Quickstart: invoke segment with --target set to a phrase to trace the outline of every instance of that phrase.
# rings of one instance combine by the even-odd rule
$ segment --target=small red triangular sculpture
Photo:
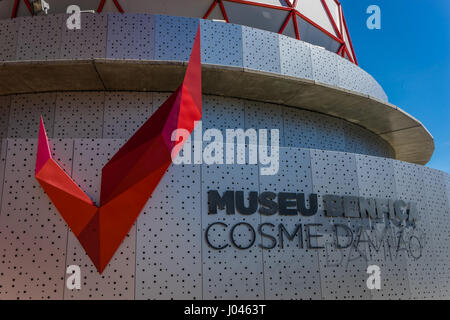
[[[40,124],[35,176],[89,256],[99,273],[103,271],[136,220],[154,190],[172,162],[171,151],[176,144],[178,149],[185,141],[175,142],[170,137],[175,130],[182,129],[193,132],[196,121],[200,120],[202,115],[201,92],[201,68],[200,27],[198,29],[190,59],[183,83],[178,88],[122,147],[102,169],[100,207],[96,206],[92,201],[81,189],[63,170],[52,157],[42,118]]]

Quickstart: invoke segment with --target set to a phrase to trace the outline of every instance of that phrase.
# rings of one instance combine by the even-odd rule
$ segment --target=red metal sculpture
[[[183,83],[179,87],[124,145],[102,169],[100,207],[96,206],[93,202],[82,190],[63,170],[52,157],[43,122],[41,117],[35,176],[89,256],[99,273],[103,271],[129,231],[154,190],[172,162],[171,152],[175,145],[179,148],[185,141],[177,142],[171,141],[172,133],[179,128],[192,132],[196,121],[200,120],[202,115],[201,92],[201,71],[200,26],[197,33],[188,66]]]

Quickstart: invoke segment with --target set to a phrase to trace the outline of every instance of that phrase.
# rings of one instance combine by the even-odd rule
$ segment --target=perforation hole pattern
[[[136,299],[202,299],[202,275],[201,252],[202,245],[201,218],[201,167],[197,165],[171,165],[153,193],[151,198],[138,219],[138,230],[136,266]]]
[[[123,59],[154,60],[154,16],[150,15],[136,14],[129,14],[125,15],[121,14],[108,14],[108,39],[107,58]]]
[[[339,82],[338,66],[338,62],[335,54],[328,51],[315,46],[311,46],[311,55],[313,78],[314,80],[330,85],[338,86]]]
[[[373,77],[359,67],[334,53],[313,45],[278,34],[243,26],[193,18],[145,14],[98,14],[82,13],[81,18],[82,27],[78,30],[67,29],[66,22],[69,16],[65,14],[19,18],[1,21],[0,42],[5,44],[4,49],[0,54],[0,61],[27,60],[81,59],[102,58],[144,60],[166,60],[187,61],[199,22],[202,30],[202,57],[204,63],[232,66],[236,66],[314,80],[372,96],[385,102],[388,98],[382,88]]]
[[[91,261],[78,241],[72,233],[69,233],[67,247],[67,258],[66,265],[78,265],[82,269],[81,282],[82,290],[71,290],[65,289],[64,299],[134,299],[134,294],[136,227],[133,226],[104,271],[100,276]],[[118,139],[78,139],[74,141],[73,178],[98,206],[101,177],[101,169],[126,141]]]
[[[84,92],[79,93],[76,92],[72,93],[58,93],[56,98],[55,121],[56,125],[54,131],[54,137],[89,138],[101,138],[103,129],[104,103],[105,96],[103,92]]]
[[[18,28],[19,24],[19,20],[16,19],[10,20],[0,20],[0,42],[2,45],[0,52],[0,61],[15,60],[16,55],[17,39]]]
[[[243,66],[242,30],[240,26],[229,24],[221,24],[207,20],[200,20],[201,31],[202,55],[202,62],[205,63],[220,65],[239,66]]]
[[[242,27],[243,50],[244,66],[246,68],[255,69],[270,72],[280,73],[279,43],[277,34],[264,32],[264,31],[248,27]]]
[[[3,196],[0,220],[0,299],[62,299],[63,293],[67,236],[67,228],[59,214],[34,178],[36,143],[36,139],[10,139],[2,141],[7,141],[7,154],[5,172],[3,183]],[[69,175],[72,152],[72,141],[60,140],[51,140],[52,148],[62,167]]]
[[[48,15],[50,16],[38,16],[31,18],[17,18],[19,25],[16,60],[51,60],[58,59],[60,55],[61,44],[62,16]]]
[[[66,138],[50,140],[54,157],[92,199],[98,202],[102,167],[129,137],[171,93],[85,92],[11,95],[0,97],[3,133],[8,138],[1,141],[0,166],[1,195],[0,230],[0,298],[67,299],[161,299],[165,298],[186,299],[320,299],[377,299],[440,298],[448,296],[449,242],[449,175],[433,169],[378,157],[326,150],[298,148],[303,143],[311,143],[309,148],[322,140],[329,148],[342,146],[324,136],[334,134],[348,146],[356,147],[358,139],[364,140],[365,135],[355,135],[348,139],[351,128],[327,125],[329,132],[316,125],[324,116],[270,104],[213,96],[204,96],[204,129],[217,128],[223,132],[227,128],[280,128],[281,141],[292,145],[280,149],[280,170],[278,176],[261,176],[257,165],[213,165],[171,166],[155,193],[103,275],[99,276],[92,264],[34,177],[34,172],[39,116],[43,115],[48,134]],[[255,245],[248,251],[232,247],[219,251],[208,248],[203,235],[210,222],[223,221],[230,226],[238,222],[248,222],[256,229],[261,222],[283,222],[292,232],[294,223],[322,223],[317,231],[325,234],[317,243],[325,246],[332,241],[331,223],[342,223],[355,230],[360,224],[349,219],[323,218],[323,194],[348,195],[397,199],[417,202],[420,216],[417,233],[423,236],[423,257],[417,261],[402,253],[399,258],[387,261],[382,255],[372,255],[367,262],[360,258],[353,260],[355,252],[345,251],[344,255],[331,247],[317,251],[297,248],[293,242],[286,241],[284,250],[278,247],[269,252],[257,247],[262,239],[257,235]],[[229,190],[289,192],[319,193],[319,216],[310,218],[298,217],[270,217],[216,214],[207,216],[207,190]],[[383,291],[369,293],[365,286],[367,263],[379,263],[385,276]],[[82,291],[65,290],[65,266],[76,263],[82,267]],[[224,244],[229,234],[219,227],[211,230],[213,244]],[[237,242],[243,246],[250,241],[248,231],[243,227],[235,231]]]
[[[155,60],[172,60],[187,61],[189,57],[194,40],[198,24],[198,19],[156,15],[155,18]]]
[[[62,31],[61,58],[64,59],[86,59],[102,57],[106,57],[106,46],[107,38],[108,18],[107,14],[99,14],[81,13],[81,29],[69,30],[66,25],[62,25]],[[65,23],[69,16],[65,15],[63,23]]]
[[[289,241],[285,236],[282,249],[279,238],[276,247],[271,250],[263,250],[263,259],[266,299],[321,299],[321,294],[318,251],[307,249],[304,241],[302,244],[303,248],[299,248],[298,240]],[[306,149],[280,148],[280,170],[277,176],[260,176],[259,192],[271,191],[300,193],[304,193],[307,200],[312,190],[312,181],[310,159],[310,151]],[[314,223],[314,217],[298,216],[261,216],[261,223],[272,223],[276,228],[265,227],[264,231],[271,234],[277,234],[278,223],[281,223],[292,233],[298,224]],[[267,246],[272,245],[269,239],[264,238],[263,243]],[[305,238],[305,230],[302,226],[302,237]],[[309,207],[309,199],[305,202]]]
[[[297,40],[290,37],[284,36],[279,36],[280,64],[281,62],[281,73],[287,75],[295,77],[311,79],[313,78],[312,70],[311,57],[311,52],[310,45],[304,42],[300,42]]]

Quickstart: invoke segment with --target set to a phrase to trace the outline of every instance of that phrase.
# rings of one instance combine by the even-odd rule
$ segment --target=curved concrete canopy
[[[426,128],[417,120],[396,106],[369,96],[311,80],[252,70],[245,68],[203,64],[202,70],[203,78],[203,93],[267,102],[305,109],[337,117],[359,125],[375,133],[390,143],[395,152],[396,159],[423,165],[429,161],[434,151],[434,140]],[[172,91],[176,89],[183,77],[187,63],[171,61],[153,61],[98,59],[90,60],[71,60],[4,62],[0,64],[0,95],[57,91],[81,91],[95,90],[118,91]]]

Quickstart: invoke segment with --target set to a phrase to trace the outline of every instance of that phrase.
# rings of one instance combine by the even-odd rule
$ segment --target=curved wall
[[[68,92],[2,96],[0,100],[9,108],[0,108],[2,136],[0,163],[0,256],[0,299],[225,299],[379,299],[450,298],[450,253],[450,175],[425,167],[390,159],[337,151],[319,150],[318,141],[325,148],[342,145],[342,133],[347,147],[364,148],[358,143],[369,144],[366,133],[355,127],[339,129],[340,120],[308,112],[243,100],[210,96],[204,96],[204,126],[222,129],[231,127],[282,128],[285,147],[280,148],[280,170],[277,176],[261,176],[258,165],[171,165],[132,229],[111,261],[104,273],[100,276],[34,177],[39,114],[44,116],[55,159],[95,202],[99,199],[101,168],[130,136],[167,97],[168,93],[84,92]],[[290,192],[318,195],[318,213],[311,217],[298,216],[228,215],[221,211],[216,215],[209,215],[207,192],[211,190],[223,191]],[[230,245],[224,250],[211,249],[205,239],[206,227],[215,222],[227,223],[228,228],[244,221],[257,230],[262,223],[273,223],[275,230],[265,229],[276,237],[280,223],[291,233],[297,225],[321,225],[312,232],[323,235],[314,245],[324,248],[311,250],[304,242],[303,247],[285,237],[284,246],[267,250],[257,246],[270,243],[270,239],[256,235],[254,245],[245,251]],[[390,228],[387,220],[332,218],[324,216],[324,195],[356,196],[413,202],[417,204],[419,219],[415,228]],[[376,250],[368,241],[359,245],[356,252],[352,246],[341,250],[334,247],[333,224],[345,225],[353,230],[355,239],[361,227],[368,228],[364,235],[379,245],[376,239],[387,230],[383,245]],[[80,265],[83,279],[81,290],[68,290],[65,286],[67,265]],[[366,288],[367,266],[373,264],[380,266],[382,274],[382,290],[370,291]],[[217,246],[227,241],[227,233],[220,228],[212,228],[209,241]],[[245,227],[237,230],[235,242],[245,246],[252,238]],[[347,144],[349,133],[354,132],[352,143]],[[346,235],[339,235],[340,241],[346,241]]]
[[[38,131],[40,114],[44,117],[49,137],[58,138],[129,138],[132,134],[152,113],[169,93],[135,92],[55,92],[53,93],[25,94],[6,96],[0,96],[0,112],[3,116],[0,136],[4,138],[36,138]],[[341,119],[309,111],[279,105],[241,99],[204,95],[203,100],[203,129],[214,128],[221,130],[225,138],[225,129],[242,128],[242,129],[255,128],[278,129],[280,133],[280,147],[310,148],[336,151],[342,151],[383,157],[394,158],[395,154],[389,143],[370,131]]]
[[[0,217],[0,299],[288,299],[436,299],[450,297],[449,251],[450,217],[449,205],[450,176],[429,168],[389,159],[340,152],[295,148],[282,148],[279,176],[259,176],[258,165],[187,165],[170,167],[128,235],[101,277],[34,177],[37,139],[2,139],[0,170],[2,193]],[[385,244],[378,251],[372,248],[366,260],[350,247],[339,251],[333,247],[332,223],[343,224],[351,228],[356,236],[359,226],[372,225],[381,233],[371,230],[365,235],[373,240],[382,233],[385,222],[381,221],[324,217],[322,201],[325,194],[346,195],[413,201],[418,204],[420,219],[415,229],[407,229],[401,250],[396,249],[398,230],[389,232]],[[319,195],[319,212],[313,217],[292,216],[226,215],[222,210],[216,215],[208,215],[207,192],[211,190],[256,191],[315,193]],[[50,139],[57,160],[92,199],[99,200],[101,168],[126,140],[122,139],[73,139]],[[291,233],[298,224],[322,224],[312,231],[322,235],[317,249],[299,248],[296,241],[285,240],[283,249],[279,245],[268,251],[257,246],[270,240],[257,235],[253,246],[245,251],[229,245],[225,250],[213,250],[205,241],[206,227],[218,221],[228,224],[227,232],[219,228],[211,231],[210,241],[217,246],[228,241],[227,236],[230,227],[241,222],[249,223],[255,230],[263,223],[273,223],[275,230],[265,229],[275,236],[281,222]],[[369,291],[366,286],[367,265],[376,264],[381,268],[382,290]],[[67,278],[65,270],[68,265],[80,265],[82,279],[81,290],[68,290],[65,285]],[[251,237],[245,228],[237,230],[236,241],[245,246]],[[367,242],[357,248],[363,252],[370,248]],[[413,254],[404,249],[412,246]],[[340,240],[345,243],[346,237],[341,235]],[[411,235],[421,242],[412,241]]]
[[[102,275],[98,274],[88,257],[34,177],[39,116],[43,114],[55,159],[94,201],[99,201],[101,168],[130,136],[167,97],[168,93],[148,92],[56,92],[0,96],[0,299],[7,299],[382,299],[450,298],[450,175],[436,170],[391,159],[393,152],[388,144],[367,130],[339,119],[312,112],[276,105],[226,97],[204,96],[204,128],[279,128],[281,133],[280,170],[277,176],[260,176],[260,165],[171,165],[128,235]],[[187,60],[197,20],[151,15],[88,15],[79,33],[64,29],[64,16],[24,18],[0,22],[1,61],[21,60],[87,59],[95,57],[159,60]],[[308,78],[385,98],[379,85],[360,69],[330,53],[275,34],[240,26],[203,21],[203,62],[236,66]],[[211,189],[219,191],[314,193],[318,195],[318,212],[312,217],[251,214],[208,214],[208,193]],[[325,216],[324,199],[326,195],[362,197],[412,202],[417,205],[419,219],[414,226],[394,225],[395,219],[357,219]],[[256,231],[261,224],[273,224],[275,230],[266,230],[276,236],[281,223],[291,232],[300,224],[312,226],[320,238],[308,237],[310,243],[286,240],[269,250],[261,248],[271,239],[256,233],[254,246],[244,250],[232,245],[220,251],[209,247],[228,241],[228,231],[212,228],[208,244],[205,234],[209,225],[220,221],[229,227],[244,222]],[[333,246],[334,240],[347,241],[349,236],[334,234],[333,227],[336,223],[351,229],[355,238],[365,238],[359,245],[340,248]],[[369,291],[366,286],[367,266],[375,263],[381,268],[382,290]],[[81,267],[82,277],[81,290],[68,290],[65,285],[67,278],[66,267],[74,264]],[[252,241],[246,228],[237,231],[235,240],[241,245]]]
[[[199,19],[157,15],[141,14],[82,14],[82,30],[68,30],[66,26],[67,15],[57,15],[26,17],[0,21],[0,41],[5,49],[0,52],[0,61],[11,61],[105,58],[118,59],[165,60],[187,61],[198,24]],[[387,97],[380,85],[365,71],[342,57],[316,46],[282,35],[248,27],[200,19],[202,34],[202,63],[242,67],[294,77],[309,79],[387,101]]]

